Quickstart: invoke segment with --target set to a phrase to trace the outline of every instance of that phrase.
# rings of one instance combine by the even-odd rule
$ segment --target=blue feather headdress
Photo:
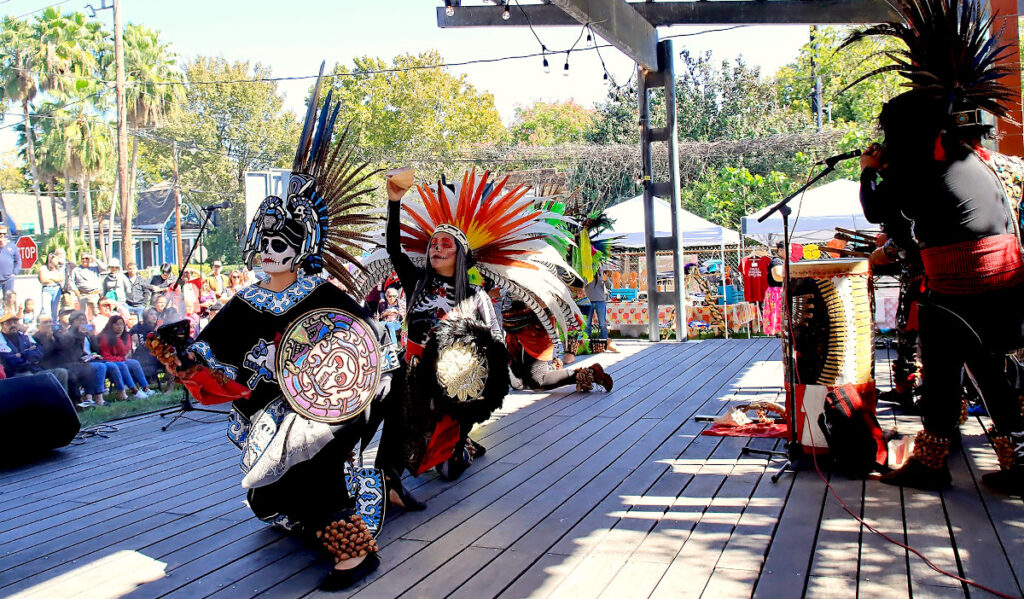
[[[367,163],[353,165],[350,160],[353,149],[347,142],[348,126],[336,142],[331,143],[341,103],[332,104],[332,91],[320,107],[320,93],[324,67],[323,63],[308,106],[288,183],[285,199],[270,195],[263,201],[249,228],[243,257],[246,264],[253,266],[258,256],[262,237],[277,234],[294,246],[297,252],[292,268],[298,265],[309,275],[325,269],[350,289],[356,285],[346,263],[362,268],[350,249],[373,243],[370,237],[355,228],[379,223],[380,218],[368,215],[366,209],[371,205],[360,198],[374,190],[364,183],[378,171],[367,169]]]

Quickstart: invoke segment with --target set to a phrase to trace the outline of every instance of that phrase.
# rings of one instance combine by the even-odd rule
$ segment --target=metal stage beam
[[[624,12],[631,8],[653,27],[677,25],[798,24],[853,24],[892,21],[894,14],[883,0],[727,0],[660,2],[625,2],[617,0],[604,9]],[[436,8],[438,27],[527,26],[527,19],[514,3],[510,8],[510,20],[502,20],[502,6],[459,6],[452,17],[446,16],[444,6]],[[578,26],[581,22],[559,5],[565,3],[593,8],[604,7],[605,3],[597,1],[573,0],[554,0],[552,4],[523,4],[522,8],[534,26]],[[597,18],[590,20],[594,29],[606,39],[613,40],[598,29]]]

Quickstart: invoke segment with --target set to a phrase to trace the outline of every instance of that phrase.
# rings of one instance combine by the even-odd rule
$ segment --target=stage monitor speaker
[[[69,445],[82,427],[72,402],[64,389],[54,376],[48,372],[29,376],[12,377],[0,381],[0,421],[3,425],[0,435],[0,453],[11,456],[26,453],[34,453]]]

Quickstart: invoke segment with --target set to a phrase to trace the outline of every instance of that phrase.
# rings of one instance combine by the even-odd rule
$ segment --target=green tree
[[[538,101],[530,106],[517,106],[515,110],[515,118],[509,133],[513,142],[521,144],[546,146],[569,143],[583,143],[593,134],[597,119],[596,111],[582,106],[570,100],[566,102],[548,102]]]
[[[779,69],[774,78],[774,85],[780,100],[799,113],[809,115],[811,110],[810,99],[814,82],[811,77],[811,61],[815,62],[815,74],[822,79],[822,99],[827,118],[833,121],[855,123],[862,127],[873,128],[883,103],[902,92],[900,76],[893,72],[873,77],[844,90],[860,76],[876,67],[892,63],[881,52],[898,46],[898,41],[869,39],[840,50],[838,48],[851,32],[850,28],[832,27],[818,27],[814,44],[809,42],[802,47],[795,61]]]
[[[166,109],[167,119],[150,140],[143,137],[138,149],[137,178],[140,185],[147,186],[169,179],[172,172],[172,140],[179,140],[179,181],[184,201],[211,203],[229,200],[230,208],[224,212],[222,225],[212,230],[204,242],[211,256],[237,263],[240,259],[240,242],[244,227],[244,202],[243,191],[245,171],[291,166],[299,131],[298,120],[292,112],[283,112],[283,98],[275,81],[266,81],[274,75],[268,67],[243,61],[231,62],[221,57],[204,57],[200,56],[185,64],[185,78],[189,82],[183,98],[173,99]],[[211,83],[216,81],[242,81],[238,83]]]
[[[0,190],[5,191],[16,191],[20,192],[28,187],[28,181],[25,176],[21,162],[12,154],[0,155]]]
[[[38,76],[40,65],[40,46],[36,29],[24,20],[5,17],[0,27],[0,94],[4,102],[18,103],[24,115],[23,132],[33,132],[30,110],[30,104],[39,91]],[[32,181],[32,187],[36,200],[41,233],[45,233],[43,222],[42,206],[38,173],[38,164],[35,153],[34,140],[32,134],[26,134],[25,138],[27,162]]]
[[[351,123],[353,131],[359,135],[360,147],[373,153],[404,156],[413,155],[446,155],[475,146],[492,144],[503,140],[505,133],[491,94],[477,90],[464,75],[453,75],[442,67],[444,60],[435,49],[417,55],[407,54],[396,56],[390,64],[379,58],[363,57],[354,59],[352,68],[336,64],[332,71],[335,77],[329,80],[335,99],[341,102],[340,121]],[[378,72],[388,69],[413,69],[399,72]]]
[[[175,56],[168,44],[161,41],[158,32],[139,25],[128,24],[123,33],[126,79],[126,123],[132,135],[132,146],[129,164],[129,188],[127,196],[127,204],[119,207],[121,215],[121,248],[132,248],[131,228],[135,203],[134,199],[139,140],[138,135],[139,129],[155,127],[163,123],[171,111],[182,108],[184,98],[184,87],[172,83],[184,81],[181,72],[177,69]],[[116,203],[110,202],[110,236],[113,234],[113,220]],[[126,260],[131,258],[125,253]]]

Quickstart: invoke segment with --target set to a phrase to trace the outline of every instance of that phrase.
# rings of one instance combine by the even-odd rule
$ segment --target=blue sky
[[[270,65],[276,76],[314,75],[321,61],[350,63],[353,57],[366,55],[390,59],[399,53],[414,53],[434,48],[449,62],[532,53],[541,49],[527,28],[440,29],[436,26],[435,9],[442,0],[306,0],[286,2],[259,0],[122,0],[125,21],[143,24],[158,31],[183,59],[199,55],[222,55],[229,59],[246,59]],[[601,67],[594,52],[575,52],[570,57],[570,76],[561,76],[564,55],[551,58],[552,74],[544,75],[539,58],[454,68],[453,72],[464,73],[477,88],[492,92],[504,122],[511,122],[516,104],[529,104],[536,100],[570,100],[589,106],[606,96]],[[720,59],[740,55],[769,74],[793,59],[809,34],[806,26],[747,27],[675,40],[676,49],[711,50]],[[549,49],[567,49],[579,35],[580,28],[538,28],[538,34]],[[632,62],[612,47],[601,51],[614,79],[624,81],[634,69]],[[300,112],[309,81],[281,83],[287,107]],[[0,5],[0,15],[20,15],[49,4],[54,0],[10,0]],[[11,150],[15,141],[9,130],[0,131],[0,154]],[[663,36],[709,29],[692,27],[660,28]],[[65,10],[84,10],[85,0],[71,0],[60,7]],[[113,20],[109,10],[97,15],[108,24]]]

